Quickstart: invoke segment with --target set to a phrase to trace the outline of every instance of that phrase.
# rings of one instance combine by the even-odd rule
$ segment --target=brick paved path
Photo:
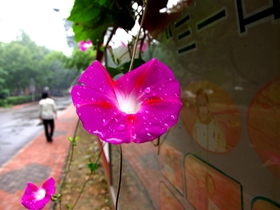
[[[39,186],[48,178],[53,177],[58,184],[68,152],[70,144],[67,137],[74,135],[75,130],[78,119],[73,105],[70,105],[60,116],[58,120],[55,121],[55,131],[52,143],[47,143],[43,131],[43,126],[42,129],[42,133],[40,134],[20,151],[9,161],[0,168],[0,210],[24,210],[25,208],[21,205],[20,200],[26,186],[27,182],[32,182]]]

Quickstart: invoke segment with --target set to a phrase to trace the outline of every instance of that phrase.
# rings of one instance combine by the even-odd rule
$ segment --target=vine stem
[[[86,185],[91,179],[93,174],[91,173],[84,183],[83,184],[83,185],[79,193],[77,198],[76,198],[75,202],[72,207],[71,210],[75,210],[74,209],[76,206],[81,196],[84,191],[84,189]]]
[[[68,164],[65,175],[62,182],[60,189],[61,192],[63,188],[64,188],[66,179],[70,171],[70,168],[72,163],[74,151],[74,146],[75,145],[71,144],[71,150],[69,159]],[[79,126],[80,120],[78,120],[78,122],[76,126],[75,133],[74,140],[75,142],[77,130]],[[61,205],[62,197],[62,193],[61,196],[59,200],[59,209],[61,210]]]
[[[119,174],[119,178],[118,189],[116,199],[115,209],[118,210],[118,203],[120,192],[121,187],[122,173],[122,161],[123,163],[122,159],[123,155],[122,154],[122,147],[121,145],[119,146],[120,152],[120,165]]]
[[[134,45],[132,57],[129,69],[128,73],[129,72],[130,72],[133,67],[134,60],[136,55],[137,45],[138,41],[140,36],[141,30],[143,27],[145,17],[147,9],[148,1],[149,0],[146,0],[145,3],[145,5],[143,7],[143,14],[140,25],[140,28],[137,35],[135,44]]]

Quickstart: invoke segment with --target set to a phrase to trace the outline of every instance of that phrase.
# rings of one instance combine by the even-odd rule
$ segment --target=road
[[[2,166],[27,144],[43,131],[43,126],[40,121],[38,117],[38,107],[37,102],[15,108],[7,109],[1,109],[0,112],[0,167]],[[64,97],[54,98],[57,106],[58,113],[58,117],[65,108],[69,106],[72,102],[70,96],[66,96]]]

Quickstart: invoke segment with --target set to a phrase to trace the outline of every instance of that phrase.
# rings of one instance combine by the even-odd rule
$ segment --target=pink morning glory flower
[[[77,113],[85,128],[89,133],[97,135],[102,140],[114,144],[128,143],[132,142],[141,143],[153,140],[165,133],[167,129],[177,123],[178,117],[182,104],[180,100],[180,86],[173,73],[166,65],[154,58],[137,68],[123,75],[114,82],[106,70],[98,61],[94,61],[85,71],[78,80],[79,84],[75,85],[72,89],[71,93],[73,102],[76,108]]]
[[[86,50],[90,47],[92,46],[92,42],[90,40],[88,41],[82,41],[79,43],[79,47],[81,51],[85,51]]]
[[[24,207],[30,210],[40,210],[44,208],[46,204],[50,201],[52,197],[55,192],[55,181],[53,178],[49,178],[49,179],[45,181],[41,187],[37,187],[37,186],[30,182],[28,183],[23,196],[22,197],[21,202]]]

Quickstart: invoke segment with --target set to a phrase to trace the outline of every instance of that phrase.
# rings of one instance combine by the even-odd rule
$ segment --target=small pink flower
[[[23,196],[22,197],[21,202],[24,207],[30,210],[40,210],[44,208],[46,204],[50,201],[52,197],[55,192],[55,181],[53,178],[49,178],[49,179],[45,181],[41,187],[37,187],[37,186],[30,182],[28,183]]]
[[[85,51],[86,50],[90,47],[92,46],[92,42],[90,40],[88,41],[82,41],[79,43],[79,47],[81,51]]]
[[[133,70],[114,81],[112,79],[104,67],[97,61],[90,65],[81,76],[78,81],[80,84],[75,85],[71,92],[73,102],[76,107],[78,116],[82,122],[85,129],[92,134],[98,135],[101,140],[114,144],[128,143],[132,142],[141,143],[153,140],[165,133],[167,129],[177,123],[178,117],[182,104],[180,100],[180,86],[171,70],[165,65],[156,59],[153,59]]]

